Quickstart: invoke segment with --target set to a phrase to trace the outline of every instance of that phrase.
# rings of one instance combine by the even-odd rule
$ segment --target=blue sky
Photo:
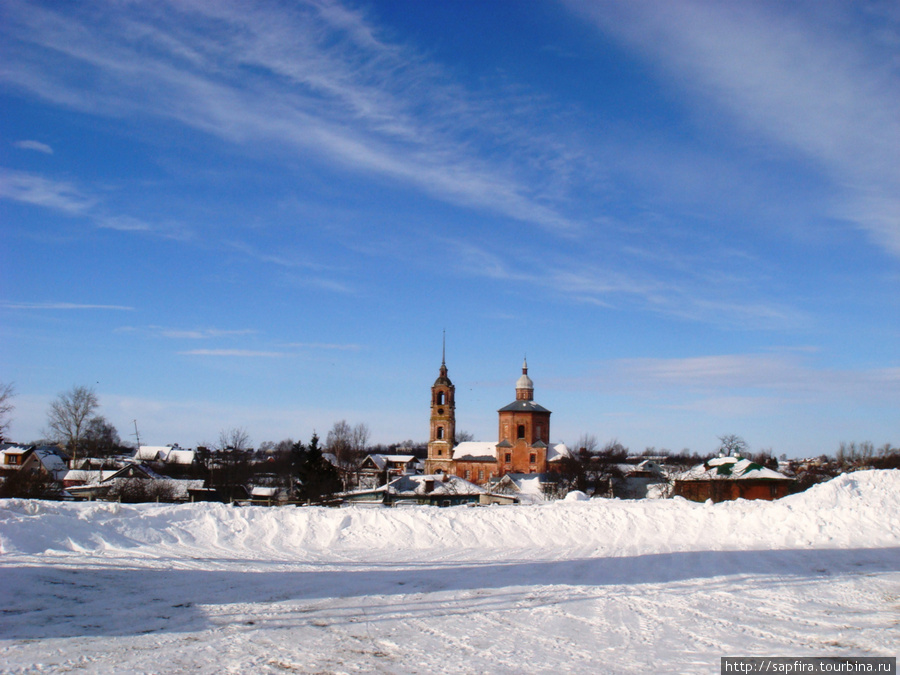
[[[752,448],[796,456],[835,451],[842,440],[900,444],[900,13],[895,2],[397,2],[125,2],[49,3],[0,1],[0,379],[17,390],[11,435],[22,442],[41,436],[49,401],[75,384],[95,387],[103,413],[127,439],[136,419],[143,443],[212,443],[222,429],[245,427],[254,443],[323,434],[339,419],[369,424],[375,443],[427,438],[429,389],[440,365],[442,330],[447,330],[447,364],[457,389],[457,426],[486,441],[496,437],[496,410],[510,401],[526,353],[538,401],[553,411],[552,437],[572,444],[583,432],[630,446],[711,452],[722,434],[741,434]]]

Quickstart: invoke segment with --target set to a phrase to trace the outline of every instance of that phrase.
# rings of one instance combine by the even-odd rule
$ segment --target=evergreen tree
[[[314,433],[308,447],[300,443],[295,444],[292,453],[297,469],[296,473],[300,483],[298,495],[301,499],[313,503],[321,503],[332,495],[341,490],[341,482],[337,469],[323,457],[318,436]]]

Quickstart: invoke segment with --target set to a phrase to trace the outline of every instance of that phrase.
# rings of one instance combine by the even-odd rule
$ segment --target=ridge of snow
[[[506,558],[526,549],[552,558],[564,555],[621,556],[680,551],[819,548],[870,548],[900,545],[900,471],[863,471],[846,475],[775,502],[745,501],[700,504],[681,499],[628,501],[599,499],[555,502],[540,505],[475,508],[414,507],[403,509],[296,507],[242,507],[205,503],[178,505],[50,502],[13,499],[0,501],[0,552],[58,555],[89,551],[104,555],[140,552],[203,556],[224,551],[249,559],[313,560],[342,555],[357,557],[363,551],[368,559],[396,560],[414,550],[450,557],[475,550]]]

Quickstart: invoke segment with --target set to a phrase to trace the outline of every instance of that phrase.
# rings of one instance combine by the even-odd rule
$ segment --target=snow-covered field
[[[234,507],[207,504],[172,506],[0,501],[0,668],[3,672],[184,673],[714,673],[722,655],[897,655],[900,632],[900,471],[858,472],[777,502],[690,503],[683,500],[563,502],[527,507],[350,509]]]

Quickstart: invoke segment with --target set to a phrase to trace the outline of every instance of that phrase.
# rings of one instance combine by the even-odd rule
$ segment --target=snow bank
[[[900,545],[900,471],[865,471],[841,476],[804,493],[773,502],[740,501],[701,505],[681,499],[630,501],[609,500],[567,501],[528,506],[383,509],[352,507],[342,509],[239,507],[216,504],[178,505],[46,502],[22,500],[0,500],[0,551],[7,553],[63,555],[88,552],[106,556],[165,553],[183,558],[219,555],[255,560],[286,560],[349,559],[392,560],[418,552],[445,559],[482,550],[487,558],[526,550],[549,560],[574,555],[624,556],[683,551],[821,548],[874,548]]]

